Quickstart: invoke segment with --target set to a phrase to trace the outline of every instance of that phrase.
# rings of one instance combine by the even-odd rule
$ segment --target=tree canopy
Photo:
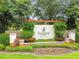
[[[60,4],[58,0],[36,0],[35,4],[34,5],[34,15],[38,17],[40,19],[47,19],[51,20],[52,19],[56,19],[57,18],[57,14],[59,14],[61,9],[61,8]]]
[[[23,23],[24,19],[30,17],[31,13],[32,13],[32,9],[30,5],[31,5],[31,1],[29,0],[0,0],[0,5],[1,3],[0,8],[0,30],[1,28],[0,32],[5,32],[6,29],[7,31],[8,27],[11,27],[17,28],[18,26],[18,28],[23,26]],[[6,25],[3,25],[4,24]],[[9,26],[8,25],[9,23]],[[2,30],[3,30],[4,31],[2,31]]]
[[[79,1],[77,0],[71,0],[69,5],[68,8],[65,9],[65,13],[67,17],[67,22],[66,23],[68,28],[66,29],[72,29],[76,28],[76,23],[75,22],[79,15]]]
[[[32,17],[37,17],[39,19],[53,20],[60,19],[64,19],[62,20],[66,19],[66,23],[68,27],[69,25],[68,30],[70,26],[70,28],[76,28],[76,24],[75,21],[77,17],[78,19],[79,15],[79,1],[77,0],[0,0],[0,27],[1,31],[0,29],[0,32],[4,32],[6,30],[10,27],[12,27],[19,28],[17,27],[21,28],[20,27],[22,28],[24,24],[24,19],[27,19],[31,17],[34,18]],[[4,27],[4,31],[2,31],[1,30],[3,30]],[[6,23],[5,24],[5,25],[2,24]]]

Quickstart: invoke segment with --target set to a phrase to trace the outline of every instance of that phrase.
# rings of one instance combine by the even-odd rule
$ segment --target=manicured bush
[[[2,44],[0,44],[0,51],[5,49],[5,46]]]
[[[6,46],[9,45],[9,35],[7,34],[2,33],[4,34],[0,34],[0,44],[2,44]]]
[[[29,52],[33,51],[33,47],[31,46],[24,46],[20,47],[22,46],[14,47],[8,46],[4,49],[7,51],[15,52],[16,51],[20,51],[21,52],[22,51]]]
[[[33,34],[33,31],[22,31],[20,37],[20,38],[25,39],[32,38]]]
[[[32,46],[28,46],[24,47],[19,46],[18,49],[19,47],[18,51],[27,51],[25,52],[31,51],[29,52],[33,51],[33,47]]]

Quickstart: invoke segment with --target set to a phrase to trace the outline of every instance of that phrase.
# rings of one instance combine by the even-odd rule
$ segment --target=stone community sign
[[[34,28],[34,36],[33,37],[37,39],[54,39],[55,35],[54,29],[54,25],[35,25]]]
[[[33,38],[38,39],[36,40],[41,39],[54,39],[55,37],[55,32],[54,25],[34,25],[34,33]],[[28,22],[62,22],[64,21],[54,20],[56,21],[52,20],[25,20]],[[10,33],[10,43],[14,43],[16,38],[16,33]],[[75,41],[75,32],[71,31],[73,32],[69,32],[68,38],[69,38]]]

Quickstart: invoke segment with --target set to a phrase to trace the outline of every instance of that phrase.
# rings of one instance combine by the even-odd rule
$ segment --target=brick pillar
[[[10,45],[13,47],[15,47],[15,43],[16,37],[16,33],[11,33],[9,34],[10,38]]]

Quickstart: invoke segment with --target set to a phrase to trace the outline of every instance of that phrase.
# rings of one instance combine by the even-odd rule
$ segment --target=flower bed
[[[67,48],[35,48],[33,52],[34,54],[41,55],[55,55],[64,54],[71,53],[73,50],[74,52],[74,50]]]

